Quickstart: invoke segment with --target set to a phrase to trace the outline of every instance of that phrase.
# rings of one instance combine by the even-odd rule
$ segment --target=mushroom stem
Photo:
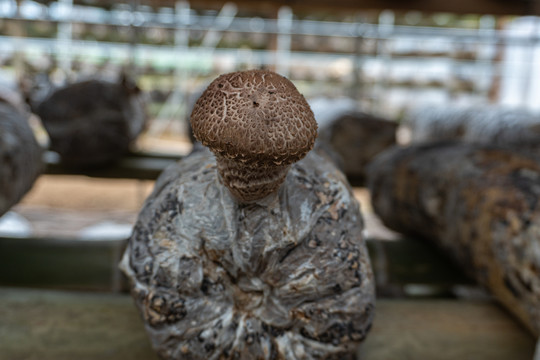
[[[284,181],[291,165],[262,166],[258,164],[249,165],[237,160],[230,159],[216,154],[217,168],[223,183],[230,191],[235,198],[241,202],[248,203],[264,198],[277,190]]]

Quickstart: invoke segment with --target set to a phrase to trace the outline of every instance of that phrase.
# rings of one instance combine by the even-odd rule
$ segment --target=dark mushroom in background
[[[22,198],[32,187],[36,179],[43,169],[42,156],[42,151],[28,122],[29,114],[24,108],[22,101],[18,101],[17,93],[4,88],[0,90],[0,217]]]
[[[160,356],[168,359],[354,359],[358,345],[365,337],[371,325],[374,308],[374,285],[368,256],[362,233],[363,224],[359,207],[343,174],[329,161],[310,150],[316,138],[316,124],[309,106],[289,80],[270,71],[247,71],[222,75],[212,82],[195,105],[191,119],[196,137],[215,152],[215,156],[206,149],[198,150],[164,172],[140,214],[121,265],[132,284],[132,292],[153,345]]]
[[[74,83],[56,90],[38,106],[36,111],[49,135],[51,143],[50,148],[61,156],[62,163],[68,166],[80,168],[107,165],[117,160],[127,153],[131,145],[144,128],[146,123],[146,114],[139,88],[127,78],[123,77],[119,82],[111,82],[103,80],[91,80]]]
[[[463,143],[439,143],[412,146],[404,148],[394,148],[383,153],[371,164],[369,184],[374,209],[386,226],[396,231],[415,236],[420,236],[435,242],[453,257],[469,275],[493,293],[503,305],[526,325],[536,337],[540,335],[540,164],[532,158],[511,150]]]
[[[365,184],[367,177],[366,171],[369,163],[380,153],[396,144],[396,133],[398,126],[397,122],[388,120],[369,114],[362,112],[355,111],[340,114],[320,128],[317,142],[317,146],[329,153],[340,166],[342,170],[350,180],[356,184]]]

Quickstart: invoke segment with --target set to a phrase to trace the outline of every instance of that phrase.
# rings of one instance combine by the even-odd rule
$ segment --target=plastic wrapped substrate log
[[[164,172],[140,214],[121,266],[132,282],[132,292],[154,347],[164,359],[353,359],[358,345],[365,337],[371,325],[374,307],[374,284],[366,247],[362,235],[363,224],[358,205],[342,173],[314,152],[292,166],[279,192],[252,204],[239,204],[218,180],[215,159],[206,149],[189,156]]]
[[[386,225],[395,230],[433,240],[454,257],[466,272],[487,288],[538,337],[540,330],[540,166],[535,160],[507,150],[449,143],[434,145],[423,145],[404,148],[394,148],[380,155],[371,165],[369,182],[374,209]]]

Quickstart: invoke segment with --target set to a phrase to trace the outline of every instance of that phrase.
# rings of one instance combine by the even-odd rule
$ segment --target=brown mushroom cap
[[[291,164],[303,158],[313,147],[317,134],[317,124],[309,105],[289,79],[270,71],[262,70],[250,70],[221,75],[212,82],[197,101],[191,115],[191,123],[195,137],[215,153],[227,158],[238,160],[244,163],[266,166]]]

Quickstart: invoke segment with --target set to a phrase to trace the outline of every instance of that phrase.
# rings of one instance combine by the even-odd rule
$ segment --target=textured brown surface
[[[35,180],[42,170],[43,166],[41,159],[42,152],[27,121],[27,114],[22,113],[19,109],[0,99],[0,216],[4,214],[10,207],[17,203],[32,186]]]
[[[317,134],[317,126],[310,108],[305,99],[288,79],[273,72],[261,70],[251,70],[221,75],[210,84],[195,104],[191,117],[191,123],[195,137],[214,152],[225,157],[259,165],[287,165],[299,160],[312,148]]]
[[[370,186],[374,208],[385,224],[394,230],[425,237],[436,242],[456,259],[469,274],[488,289],[536,335],[540,334],[540,200],[540,164],[524,156],[504,150],[455,144],[437,144],[393,149],[382,154],[371,166]]]
[[[101,80],[89,80],[68,85],[55,91],[38,106],[36,112],[41,118],[44,126],[51,139],[51,149],[59,153],[64,164],[73,167],[83,167],[104,165],[117,160],[127,152],[130,145],[143,129],[146,121],[146,116],[143,104],[136,86],[125,81],[115,83]]]
[[[211,83],[194,105],[190,120],[195,137],[216,154],[219,173],[223,182],[230,190],[235,197],[243,202],[250,202],[263,198],[276,190],[284,181],[289,165],[303,158],[313,147],[317,134],[317,124],[308,103],[288,79],[271,71],[259,70],[250,70],[222,75]]]
[[[370,328],[374,307],[374,286],[368,255],[362,235],[363,225],[358,205],[341,172],[314,153],[292,166],[284,185],[272,196],[251,204],[241,204],[234,200],[227,189],[218,181],[215,161],[207,149],[193,154],[165,172],[157,183],[155,191],[141,212],[122,264],[124,270],[133,283],[133,293],[155,348],[165,358],[222,359],[281,359],[350,358]]]

